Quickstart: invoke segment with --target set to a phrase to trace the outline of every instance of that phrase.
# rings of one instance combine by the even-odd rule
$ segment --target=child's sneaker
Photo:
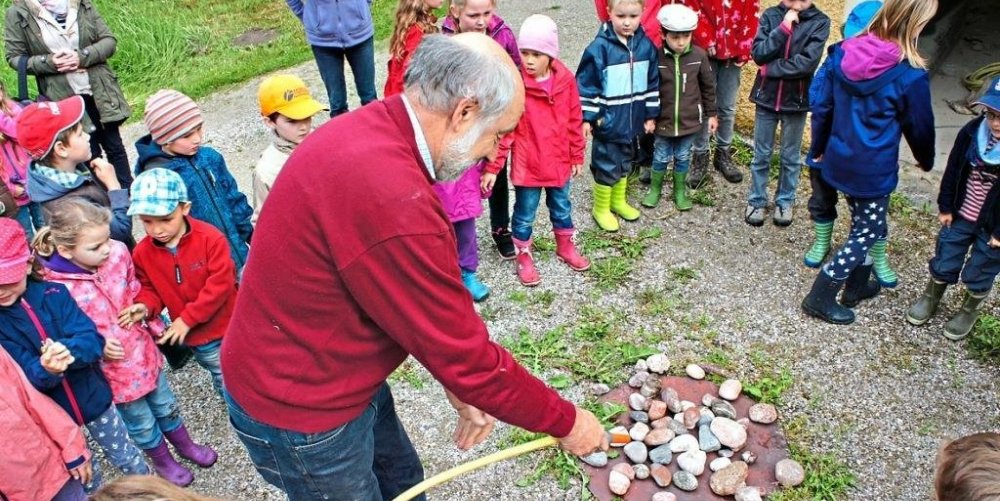
[[[787,207],[783,207],[779,205],[776,205],[772,220],[774,224],[781,227],[786,227],[792,224],[793,218],[793,210],[791,206]]]
[[[516,257],[516,250],[512,241],[512,235],[508,228],[504,227],[497,228],[492,231],[492,237],[495,243],[497,249],[502,259],[509,260]]]
[[[762,226],[765,218],[765,208],[761,207],[755,207],[751,205],[748,205],[745,211],[745,222],[750,225],[758,227]]]
[[[487,298],[490,292],[489,288],[479,280],[475,272],[463,269],[461,272],[463,283],[466,288],[470,293],[475,302],[479,302]]]

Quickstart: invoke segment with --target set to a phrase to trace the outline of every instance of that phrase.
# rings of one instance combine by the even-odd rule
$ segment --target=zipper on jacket
[[[182,284],[183,280],[182,277],[181,268],[177,259],[177,252],[176,254],[177,249],[175,247],[174,251],[167,251],[171,253],[174,264],[175,280],[177,284]]]
[[[675,99],[674,122],[674,135],[679,136],[679,125],[680,99],[682,94],[681,83],[682,74],[680,70],[680,54],[674,54],[675,72]],[[686,88],[686,73],[683,77],[685,81],[683,84]]]
[[[630,42],[634,37],[628,37],[625,44],[629,55],[630,95],[628,106],[629,112],[629,124],[634,123],[633,113],[635,92],[634,89],[634,57]]]
[[[779,83],[778,87],[776,103],[776,112],[781,112],[781,102],[782,98],[783,88],[784,79],[779,79]],[[790,52],[792,40],[794,33],[794,25],[791,25],[790,31],[786,45],[785,50],[785,54],[784,58],[787,59],[790,57]],[[778,29],[781,29],[780,23]]]

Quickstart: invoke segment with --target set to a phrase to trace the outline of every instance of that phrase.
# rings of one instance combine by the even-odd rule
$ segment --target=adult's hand
[[[495,423],[495,418],[473,406],[467,404],[458,399],[454,394],[446,390],[448,400],[458,413],[459,417],[453,437],[456,446],[461,450],[466,450],[482,442],[491,432]]]
[[[607,435],[602,425],[592,413],[577,406],[575,422],[568,436],[559,439],[560,445],[563,449],[577,456],[584,456],[600,450],[607,450],[609,446]]]
[[[52,55],[52,60],[59,72],[64,73],[75,71],[79,68],[79,56],[75,51],[63,50],[59,50]]]

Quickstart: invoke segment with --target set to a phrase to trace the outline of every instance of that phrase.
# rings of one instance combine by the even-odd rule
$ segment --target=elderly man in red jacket
[[[230,328],[224,340],[222,358],[231,421],[261,475],[293,500],[320,499],[382,500],[392,498],[423,479],[422,465],[396,415],[386,377],[411,354],[441,382],[459,417],[454,439],[462,450],[484,441],[497,418],[532,431],[550,433],[570,452],[581,455],[607,446],[604,430],[594,416],[563,399],[520,366],[505,350],[492,341],[461,282],[454,234],[431,184],[458,177],[475,159],[494,157],[499,137],[515,128],[524,107],[524,92],[515,66],[498,45],[480,34],[426,37],[406,72],[404,93],[365,107],[321,127],[299,146],[276,182],[261,215]]]

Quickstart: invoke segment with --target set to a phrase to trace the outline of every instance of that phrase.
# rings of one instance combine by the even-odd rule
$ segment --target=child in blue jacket
[[[822,179],[845,196],[853,219],[848,240],[822,268],[801,307],[806,313],[834,324],[850,324],[856,319],[851,307],[878,294],[881,286],[870,278],[874,261],[869,252],[877,241],[886,237],[889,199],[898,182],[898,156],[900,139],[905,136],[920,167],[927,171],[933,167],[935,135],[926,62],[917,50],[916,39],[937,10],[936,0],[887,0],[872,22],[868,32],[832,47],[830,67],[824,78],[823,92],[813,107],[811,159],[823,162]],[[843,286],[845,290],[840,304],[835,297]]]
[[[100,366],[106,343],[93,323],[79,307],[64,285],[28,278],[32,261],[23,228],[13,219],[0,217],[0,344],[20,366],[33,386],[51,398],[73,418],[76,423],[87,428],[91,438],[101,446],[109,460],[126,474],[150,475],[150,470],[138,448],[132,443],[112,401],[112,392]],[[98,463],[94,461],[92,481],[86,487],[89,492],[100,486],[101,478]]]
[[[595,180],[593,216],[598,225],[606,231],[613,232],[620,229],[616,214],[629,222],[639,219],[640,212],[626,201],[627,178],[635,152],[635,140],[642,133],[651,134],[655,129],[655,121],[659,114],[659,75],[656,48],[643,31],[640,22],[643,6],[643,0],[611,0],[608,4],[610,20],[602,25],[595,40],[587,47],[578,66],[576,77],[582,106],[585,136],[593,135],[591,170]]]
[[[906,318],[912,325],[923,325],[933,316],[948,284],[956,284],[960,278],[966,286],[967,294],[960,310],[945,326],[943,336],[953,340],[960,340],[970,333],[979,316],[978,309],[989,293],[1000,270],[1000,184],[1000,84],[1000,76],[992,80],[985,94],[975,104],[985,107],[983,116],[975,118],[961,129],[952,148],[942,180],[938,197],[940,229],[934,256],[929,263],[930,279],[922,296],[908,311]]]
[[[150,134],[136,141],[138,159],[135,171],[136,175],[153,168],[166,168],[179,174],[184,182],[191,202],[191,216],[214,226],[226,236],[237,271],[241,271],[245,265],[253,230],[251,219],[253,210],[244,194],[239,191],[237,183],[227,167],[224,158],[213,148],[201,145],[203,118],[197,104],[187,96],[174,90],[161,90],[147,100],[144,121]]]

